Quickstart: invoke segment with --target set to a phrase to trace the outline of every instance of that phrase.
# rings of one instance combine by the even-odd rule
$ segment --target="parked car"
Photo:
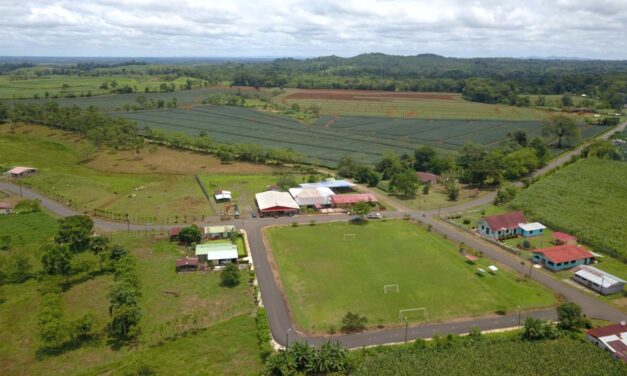
[[[374,213],[369,213],[367,217],[369,219],[381,219],[384,217],[378,212]]]

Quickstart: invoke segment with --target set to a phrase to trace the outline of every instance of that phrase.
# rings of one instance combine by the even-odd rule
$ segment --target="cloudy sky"
[[[180,56],[188,57],[247,56],[314,56],[334,54],[348,56],[366,52],[381,52],[406,55],[429,53],[460,57],[483,56],[555,56],[612,59],[627,59],[627,0],[450,0],[446,1],[364,0],[158,0],[44,0],[0,0],[0,55],[95,56]]]

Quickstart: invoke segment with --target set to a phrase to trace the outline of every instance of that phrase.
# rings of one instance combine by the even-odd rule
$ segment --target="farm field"
[[[207,155],[176,151],[160,147],[149,147],[142,150],[139,156],[132,151],[110,153],[110,151],[98,152],[87,142],[72,134],[37,126],[20,126],[13,135],[7,125],[0,127],[0,158],[3,166],[24,165],[40,168],[39,174],[21,181],[24,185],[29,185],[76,208],[88,211],[97,210],[99,215],[115,219],[125,219],[125,214],[129,213],[132,222],[169,223],[176,221],[196,220],[216,214],[194,178],[194,174],[227,174],[231,181],[237,182],[239,173],[249,174],[255,172],[271,174],[276,170],[269,167],[242,163],[234,163],[227,166],[223,165],[215,158]]]
[[[480,120],[542,120],[548,117],[547,112],[526,108],[478,103],[464,100],[461,94],[453,93],[392,92],[387,91],[349,90],[302,89],[287,89],[285,93],[273,98],[274,102],[288,105],[297,104],[302,108],[316,106],[320,108],[322,114],[338,116],[375,116],[411,119],[416,118],[435,119]]]
[[[191,369],[208,369],[219,374],[248,374],[258,372],[261,366],[254,328],[252,296],[246,283],[231,289],[219,287],[219,273],[175,273],[174,261],[185,252],[184,248],[151,236],[124,234],[112,234],[112,243],[123,245],[132,251],[138,262],[138,271],[142,288],[141,308],[143,313],[138,347],[116,349],[108,343],[104,328],[109,319],[107,293],[113,277],[109,274],[100,275],[74,285],[62,294],[62,304],[65,317],[75,319],[89,312],[95,315],[96,339],[76,349],[70,349],[58,355],[38,355],[37,315],[41,303],[40,284],[35,278],[21,284],[3,285],[3,295],[6,300],[0,307],[0,373],[16,375],[48,375],[52,368],[56,373],[70,375],[99,374],[120,374],[132,354],[141,356],[151,367],[165,372],[175,365],[181,366],[181,349],[188,351],[212,351],[212,357],[196,356],[186,359],[185,365]],[[203,316],[200,330],[160,342],[162,328],[185,315]],[[80,256],[83,261],[96,262],[95,257],[88,251]],[[49,234],[54,228],[48,225],[45,229]],[[207,359],[221,361],[208,364]],[[177,296],[164,291],[176,292]]]
[[[458,252],[456,245],[412,223],[398,220],[390,220],[357,225],[342,222],[311,226],[269,228],[266,233],[292,315],[299,329],[308,332],[326,332],[332,329],[339,330],[341,319],[348,310],[367,316],[369,327],[399,325],[399,310],[426,307],[429,321],[440,321],[453,318],[491,314],[498,310],[513,311],[519,304],[523,310],[554,305],[557,300],[551,293],[534,282],[521,279],[509,271],[501,269],[495,274],[476,275],[477,267],[485,268],[492,263],[482,257],[475,266],[468,264]],[[408,317],[411,323],[425,321],[424,312],[415,312]],[[399,284],[399,292],[384,294],[384,285]],[[354,234],[347,241],[345,234]]]
[[[141,128],[148,127],[197,135],[203,130],[212,138],[222,142],[256,144],[269,148],[290,148],[305,156],[311,161],[333,167],[344,155],[359,154],[364,159],[371,162],[378,160],[385,151],[391,150],[400,153],[412,153],[419,144],[431,146],[445,153],[453,153],[470,140],[489,146],[497,146],[509,132],[524,130],[532,137],[541,134],[541,123],[536,121],[486,120],[472,120],[399,119],[380,117],[334,117],[323,116],[311,125],[306,125],[287,117],[274,115],[240,107],[203,105],[190,109],[156,110],[118,113],[117,115],[136,121]],[[606,130],[606,127],[582,126],[582,137],[587,138]]]
[[[406,348],[390,349],[382,349],[380,353],[368,356],[358,363],[357,369],[351,374],[360,376],[373,375],[436,375],[443,374],[455,376],[476,375],[488,375],[493,376],[508,375],[533,376],[547,374],[581,376],[615,376],[624,375],[627,371],[627,366],[619,361],[613,360],[609,353],[580,338],[561,338],[556,340],[526,341],[511,337],[494,338],[495,335],[484,336],[484,340],[467,346],[459,345],[449,348],[438,349],[430,346],[425,349],[410,349]],[[357,353],[352,355],[359,357]]]
[[[40,98],[45,98],[46,91],[52,97],[56,96],[63,97],[72,95],[80,98],[81,94],[85,96],[89,93],[94,96],[105,94],[109,94],[109,90],[99,88],[105,82],[116,81],[118,88],[127,85],[137,88],[137,92],[143,93],[146,87],[153,91],[157,91],[162,83],[170,84],[174,83],[178,89],[179,85],[184,84],[189,77],[180,77],[173,80],[165,80],[161,77],[157,76],[128,75],[92,76],[64,75],[46,75],[38,77],[27,73],[23,75],[0,75],[0,99],[20,99],[27,98],[32,99],[36,95]]]
[[[199,105],[210,95],[225,93],[235,93],[239,90],[255,90],[252,88],[245,88],[222,86],[212,86],[208,87],[196,88],[189,90],[178,90],[174,92],[156,93],[147,93],[141,92],[126,94],[114,94],[104,93],[101,95],[88,97],[58,98],[51,99],[63,106],[77,106],[83,108],[94,106],[102,110],[107,111],[123,110],[125,106],[139,105],[138,99],[143,98],[148,102],[162,100],[167,102],[176,97],[177,107],[188,108],[192,106]],[[49,100],[43,99],[23,99],[15,102],[18,103],[45,103]],[[14,100],[0,99],[0,101],[9,104],[13,104]]]
[[[555,230],[560,230],[573,234],[581,241],[592,246],[592,251],[615,254],[627,259],[627,246],[624,240],[627,232],[627,190],[624,185],[627,180],[627,163],[593,158],[586,158],[559,170],[522,191],[514,201],[513,205],[522,209],[532,218],[540,221]]]

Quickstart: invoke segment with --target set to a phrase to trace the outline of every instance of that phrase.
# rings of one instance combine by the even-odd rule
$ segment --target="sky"
[[[364,0],[230,0],[158,0],[49,0],[43,1],[21,0],[0,0],[0,55],[9,56],[234,57],[307,57],[328,55],[349,56],[371,52],[407,55],[430,53],[458,57],[571,57],[609,59],[627,59],[627,0],[450,0],[446,1]]]

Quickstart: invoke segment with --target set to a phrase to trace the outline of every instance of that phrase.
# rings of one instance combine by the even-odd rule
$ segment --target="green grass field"
[[[339,329],[341,319],[348,310],[368,316],[370,326],[399,325],[399,309],[427,307],[429,321],[438,321],[461,317],[491,314],[500,309],[511,312],[519,305],[523,310],[556,304],[555,296],[535,283],[519,278],[511,272],[501,269],[495,274],[476,275],[477,267],[485,268],[492,263],[483,257],[476,265],[467,264],[453,243],[412,223],[397,220],[375,222],[371,220],[366,226],[343,223],[293,227],[274,227],[266,231],[292,314],[299,328],[309,332],[325,332],[332,328]],[[384,285],[398,284],[400,292],[384,294]],[[424,320],[424,313],[418,312],[408,317],[413,324]],[[345,240],[345,234],[355,234],[354,240]]]
[[[19,127],[14,134],[10,133],[8,125],[0,126],[0,165],[7,167],[22,165],[37,167],[40,173],[30,178],[22,179],[22,183],[83,211],[99,210],[99,215],[116,219],[128,212],[132,221],[146,223],[171,223],[177,221],[198,221],[205,217],[217,214],[207,200],[195,179],[194,174],[206,174],[228,182],[233,191],[242,197],[242,201],[249,201],[253,199],[249,190],[239,192],[238,188],[248,188],[248,182],[257,177],[252,172],[257,172],[269,180],[276,169],[266,166],[241,163],[223,165],[213,156],[157,148],[153,153],[146,147],[138,157],[132,151],[110,152],[95,152],[88,142],[68,133],[43,127],[29,126]],[[83,161],[89,151],[89,161]]]
[[[37,356],[39,341],[37,335],[37,315],[41,303],[40,284],[35,278],[21,284],[2,285],[2,295],[6,299],[0,306],[0,374],[23,375],[48,375],[53,369],[55,374],[76,375],[120,374],[131,354],[138,353],[147,359],[147,363],[161,373],[178,373],[182,366],[192,372],[201,369],[217,374],[251,374],[260,371],[259,349],[256,342],[252,295],[246,283],[234,288],[219,287],[219,273],[175,273],[174,261],[185,253],[185,249],[169,242],[136,234],[111,234],[113,243],[121,244],[130,249],[138,261],[138,270],[142,287],[141,309],[143,313],[138,348],[113,349],[107,342],[104,327],[109,320],[107,292],[113,277],[109,274],[101,275],[74,285],[62,294],[63,309],[66,319],[75,319],[89,312],[96,316],[96,330],[100,335],[96,340],[58,355]],[[40,269],[35,251],[40,243],[55,231],[57,221],[43,213],[0,217],[0,235],[8,231],[22,233],[33,230],[38,234],[30,239],[33,247],[20,248],[20,252],[28,252],[32,257],[36,270]],[[205,318],[201,330],[160,343],[156,338],[165,324],[194,313]],[[79,255],[81,259],[95,261],[90,252]],[[188,357],[182,357],[184,351]]]
[[[188,77],[179,77],[173,80],[165,81],[163,77],[155,76],[129,75],[103,76],[53,75],[36,76],[28,74],[24,75],[0,75],[0,99],[15,99],[32,98],[36,95],[40,98],[44,98],[47,91],[50,99],[55,96],[61,97],[72,96],[81,97],[90,94],[94,96],[108,94],[110,90],[99,88],[105,82],[117,81],[118,87],[126,85],[137,88],[136,92],[143,93],[146,86],[152,91],[157,91],[162,83],[170,84],[175,83],[177,91],[180,85],[185,83]]]
[[[542,179],[520,193],[513,204],[521,208],[531,217],[556,230],[561,230],[573,234],[581,241],[592,246],[593,251],[608,253],[610,250],[627,259],[627,245],[624,240],[627,233],[627,221],[625,215],[627,211],[627,191],[624,186],[627,179],[627,163],[590,158],[580,160]]]

